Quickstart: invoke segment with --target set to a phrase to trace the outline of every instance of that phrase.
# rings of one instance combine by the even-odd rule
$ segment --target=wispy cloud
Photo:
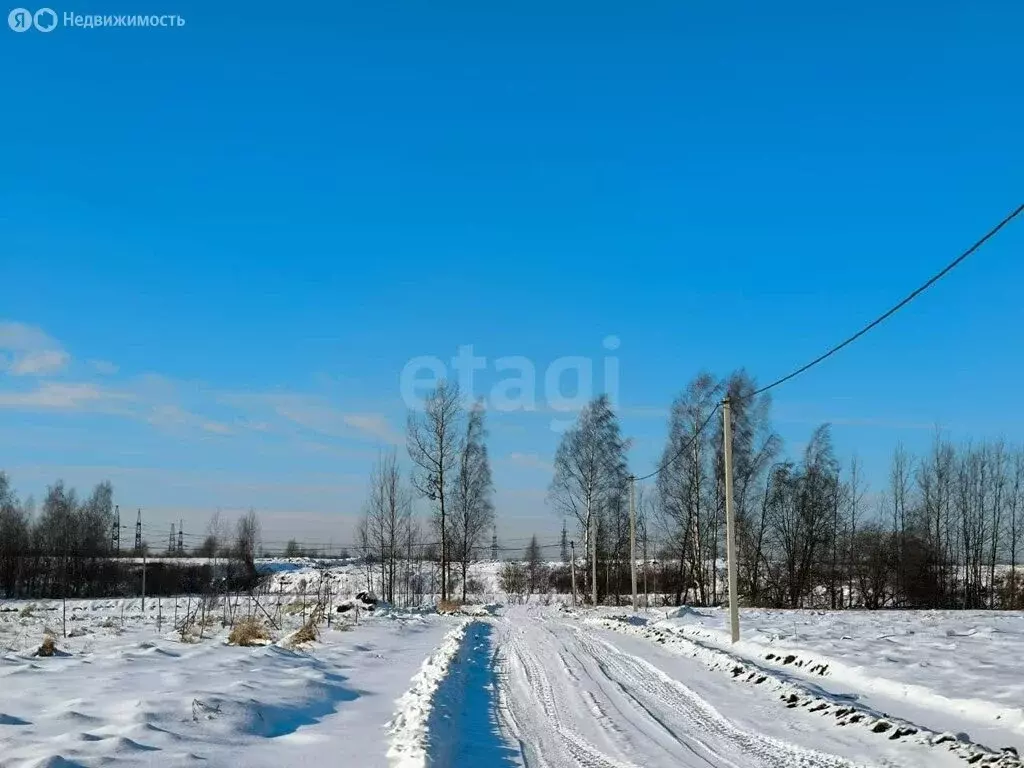
[[[109,361],[103,360],[90,360],[89,363],[90,367],[98,374],[106,376],[111,376],[117,374],[119,370],[119,366]]]
[[[549,473],[553,471],[553,464],[543,459],[536,453],[532,453],[512,452],[505,458],[508,463]]]
[[[3,321],[0,325],[0,349],[7,353],[3,355],[6,370],[9,374],[17,376],[42,376],[57,373],[65,369],[70,361],[70,356],[59,343],[38,327],[19,322]]]
[[[357,437],[395,445],[404,443],[404,435],[395,429],[386,415],[378,413],[345,411],[323,396],[296,393],[272,392],[268,393],[237,393],[223,394],[218,398],[221,402],[249,412],[249,418],[266,423],[266,419],[257,412],[262,410],[305,429],[328,437],[345,438]]]
[[[8,391],[0,392],[0,407],[36,409],[81,410],[94,408],[107,401],[128,399],[128,395],[104,390],[92,384],[84,383],[62,383],[44,382],[33,390],[12,392]]]
[[[195,429],[212,434],[223,435],[232,434],[234,431],[231,426],[223,422],[212,420],[173,404],[163,404],[152,407],[146,419],[150,424],[163,430],[172,432]]]
[[[343,416],[345,423],[349,426],[369,436],[374,437],[390,444],[397,445],[404,442],[404,435],[393,428],[387,418],[381,414],[365,413],[350,413]]]
[[[231,435],[254,434],[303,436],[312,433],[321,438],[358,439],[397,446],[405,442],[403,433],[394,427],[385,413],[344,408],[324,395],[296,392],[225,393],[198,382],[180,381],[156,372],[128,377],[118,376],[120,368],[110,360],[91,358],[80,367],[84,379],[76,382],[40,381],[22,384],[12,377],[46,376],[66,369],[72,358],[59,342],[37,326],[7,320],[0,323],[0,371],[12,376],[0,382],[0,407],[9,409],[77,411],[108,413],[146,423],[160,431],[177,435]]]

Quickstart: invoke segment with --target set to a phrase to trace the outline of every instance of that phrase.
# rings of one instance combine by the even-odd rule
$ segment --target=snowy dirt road
[[[865,765],[953,765],[944,756],[907,750],[899,745],[862,743],[851,730],[786,722],[803,716],[773,701],[752,698],[749,690],[726,681],[708,689],[706,671],[670,666],[678,662],[653,644],[636,642],[594,629],[552,610],[514,609],[495,619],[485,642],[478,642],[478,655],[489,654],[494,678],[492,704],[501,738],[518,753],[514,760],[504,753],[501,764],[549,768],[609,768],[677,766],[708,768],[834,768]],[[703,675],[697,689],[686,684],[687,675]],[[449,760],[452,766],[471,763]]]
[[[837,768],[850,764],[833,756],[807,751],[765,736],[740,730],[680,682],[674,681],[652,665],[575,626],[540,616],[522,616],[520,621],[500,620],[496,631],[498,676],[502,681],[499,713],[506,728],[519,742],[527,766],[598,768],[628,766],[686,766],[744,768],[783,768],[810,767]]]

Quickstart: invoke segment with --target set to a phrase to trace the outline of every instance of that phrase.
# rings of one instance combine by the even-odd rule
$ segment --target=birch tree
[[[412,483],[418,494],[435,504],[435,526],[439,535],[440,551],[440,591],[442,600],[449,600],[448,572],[451,535],[448,517],[450,489],[461,452],[460,420],[463,415],[458,386],[442,380],[425,399],[423,411],[410,413],[407,426],[407,446],[410,458],[415,466]]]
[[[462,601],[466,600],[468,569],[474,553],[481,545],[487,531],[494,523],[493,484],[487,448],[485,441],[487,434],[484,425],[484,407],[482,401],[478,401],[470,410],[466,421],[453,497],[453,536],[455,540],[455,554],[461,566],[461,585]]]
[[[622,493],[626,483],[625,445],[621,437],[618,421],[606,395],[601,395],[586,406],[578,417],[577,422],[564,433],[555,456],[553,479],[549,491],[549,499],[558,512],[578,522],[585,544],[585,552],[591,567],[584,571],[589,582],[592,602],[597,605],[598,591],[596,568],[597,520],[614,495]]]

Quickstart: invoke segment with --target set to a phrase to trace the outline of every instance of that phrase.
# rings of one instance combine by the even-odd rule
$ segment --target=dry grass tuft
[[[315,642],[319,637],[319,631],[314,623],[309,621],[293,634],[290,642],[293,647],[307,643]]]
[[[52,657],[54,654],[56,649],[55,638],[51,635],[45,635],[43,641],[37,652],[37,656],[44,657]]]
[[[460,612],[462,605],[461,601],[446,600],[438,601],[437,608],[437,612],[443,614],[451,614]]]
[[[270,636],[264,623],[254,617],[246,617],[237,622],[233,627],[228,638],[228,644],[246,647],[260,644],[264,641],[269,640]]]

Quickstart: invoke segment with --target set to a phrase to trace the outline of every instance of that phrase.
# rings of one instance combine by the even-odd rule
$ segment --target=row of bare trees
[[[745,604],[780,607],[889,607],[1010,608],[1024,605],[1018,570],[1024,534],[1024,449],[999,441],[957,446],[938,434],[928,454],[917,458],[897,446],[885,488],[872,493],[856,458],[844,464],[836,456],[828,424],[817,426],[798,457],[784,457],[782,440],[771,427],[769,397],[754,395],[756,384],[741,370],[721,380],[705,372],[695,377],[671,405],[669,433],[651,492],[638,491],[638,557],[644,564],[660,560],[657,570],[662,589],[672,590],[675,603],[714,604],[724,598],[725,549],[723,431],[718,405],[726,394],[732,399],[734,480],[741,595]],[[621,595],[629,573],[628,473],[624,456],[629,444],[606,397],[599,397],[581,412],[574,427],[565,433],[556,455],[550,498],[554,508],[575,524],[583,542],[581,580],[592,602]]]
[[[100,482],[88,497],[83,498],[59,480],[49,487],[38,510],[32,499],[20,500],[6,473],[0,471],[0,596],[29,598],[66,596],[91,597],[136,594],[141,590],[141,569],[138,564],[119,556],[141,556],[149,551],[144,541],[141,551],[115,545],[116,519],[113,488],[110,482]],[[216,515],[208,536],[196,553],[212,557],[219,555],[234,562],[238,567],[223,569],[235,584],[247,584],[255,579],[255,556],[260,534],[258,517],[250,512],[238,519],[234,538],[227,537]],[[159,566],[150,565],[148,588],[152,594],[201,590],[205,582],[213,578],[215,569],[194,565],[175,567],[165,563]]]
[[[370,476],[369,498],[356,535],[371,572],[376,566],[382,598],[393,603],[399,594],[423,593],[422,564],[425,554],[437,555],[440,599],[453,599],[456,581],[461,587],[461,598],[466,599],[469,565],[482,551],[484,539],[494,522],[493,484],[487,447],[483,404],[478,401],[467,407],[456,384],[442,381],[426,396],[422,408],[410,413],[407,428],[407,447],[413,470],[406,480],[393,450],[381,455]],[[431,511],[425,529],[412,513],[414,496],[427,500]]]

